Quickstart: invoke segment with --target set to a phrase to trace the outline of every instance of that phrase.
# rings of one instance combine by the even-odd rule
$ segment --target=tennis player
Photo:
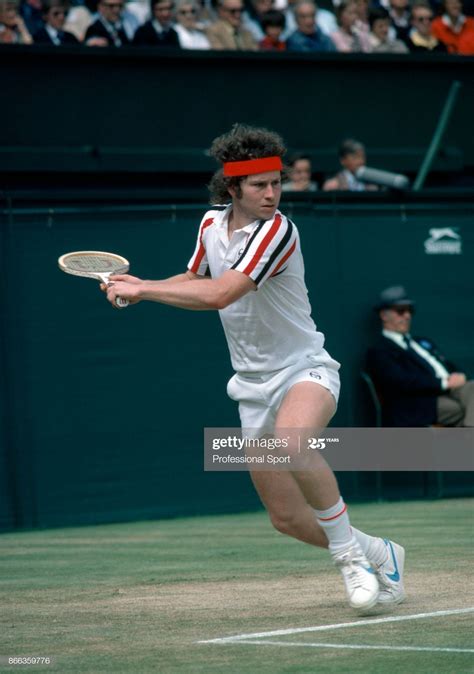
[[[219,310],[235,374],[228,383],[228,395],[237,401],[243,429],[260,429],[261,433],[270,431],[277,436],[290,430],[311,432],[326,427],[335,412],[339,393],[339,365],[324,348],[324,336],[313,323],[304,278],[304,267],[297,227],[278,209],[281,193],[282,158],[286,148],[277,134],[264,129],[235,125],[231,131],[215,139],[210,154],[222,164],[210,183],[212,202],[226,205],[212,206],[202,219],[195,248],[186,272],[161,281],[146,281],[130,275],[111,276],[113,284],[103,288],[113,306],[117,296],[128,299],[131,304],[147,300],[191,310]],[[350,607],[365,611],[377,603],[398,604],[405,598],[403,583],[404,549],[392,541],[368,535],[352,527],[333,472],[321,455],[315,449],[311,471],[255,471],[251,473],[253,482],[276,530],[312,545],[327,548],[343,576]],[[293,445],[286,452],[296,451],[296,438],[290,435]]]

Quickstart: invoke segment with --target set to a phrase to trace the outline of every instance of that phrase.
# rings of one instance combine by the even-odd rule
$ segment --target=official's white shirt
[[[239,373],[272,372],[293,364],[308,355],[321,355],[321,362],[332,360],[323,348],[325,335],[318,331],[311,317],[311,308],[304,279],[304,266],[297,228],[278,209],[273,218],[266,221],[258,220],[232,233],[231,241],[228,237],[228,219],[231,209],[230,205],[224,207],[214,207],[205,214],[200,226],[195,250],[187,268],[198,275],[205,275],[208,269],[213,278],[219,278],[226,270],[233,269],[244,273],[256,283],[258,290],[249,293],[219,312],[228,343],[233,369]]]
[[[426,350],[417,342],[408,335],[407,336],[410,341],[410,347],[422,357],[433,369],[436,377],[438,377],[441,381],[443,388],[447,389],[447,381],[449,377],[449,373],[439,360],[434,357],[430,352]],[[399,346],[405,350],[409,349],[404,340],[403,334],[385,329],[382,331],[384,336],[392,340]]]

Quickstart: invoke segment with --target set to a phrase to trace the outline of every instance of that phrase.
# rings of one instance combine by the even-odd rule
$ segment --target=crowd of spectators
[[[68,0],[0,0],[0,43],[21,44],[81,45],[99,47],[121,47],[129,45],[200,50],[221,50],[376,53],[441,52],[474,56],[474,19],[463,10],[462,0],[335,0],[332,9],[320,8],[311,0],[128,0],[73,0],[71,5]]]

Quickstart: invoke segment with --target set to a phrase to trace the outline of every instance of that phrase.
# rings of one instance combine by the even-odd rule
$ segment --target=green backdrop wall
[[[71,249],[115,250],[131,259],[133,273],[146,278],[165,277],[184,270],[193,249],[197,228],[205,204],[149,204],[135,201],[125,205],[113,201],[86,207],[79,200],[39,207],[10,199],[3,204],[0,232],[1,275],[0,430],[0,528],[48,526],[239,510],[259,507],[246,473],[207,474],[202,471],[202,435],[204,426],[238,426],[237,410],[225,394],[225,382],[232,373],[217,313],[189,312],[146,303],[118,312],[109,307],[94,281],[66,276],[57,269],[57,256]],[[333,426],[370,425],[374,420],[359,374],[365,351],[379,329],[371,308],[381,288],[401,281],[419,302],[415,332],[432,336],[446,353],[468,373],[474,374],[474,315],[472,311],[474,230],[472,200],[426,198],[420,200],[382,198],[373,202],[287,202],[284,207],[300,229],[314,318],[327,337],[328,351],[342,363],[342,398]],[[374,474],[341,474],[340,478],[347,498],[401,497],[472,493],[472,475],[392,474],[381,477]],[[461,255],[426,255],[424,245],[432,227],[455,227],[463,242]]]
[[[12,184],[20,173],[27,173],[32,186],[88,172],[125,174],[139,186],[147,174],[159,175],[160,183],[167,184],[171,175],[179,172],[181,185],[192,180],[192,175],[212,172],[215,165],[205,152],[215,136],[228,130],[235,121],[268,126],[281,133],[292,150],[304,150],[313,156],[315,171],[327,173],[338,169],[336,148],[344,137],[358,137],[368,145],[369,164],[385,169],[414,173],[419,169],[453,80],[458,80],[463,84],[434,167],[435,171],[455,175],[458,181],[474,174],[474,138],[472,132],[472,112],[474,108],[474,58],[439,55],[390,55],[200,52],[125,48],[119,50],[62,48],[60,56],[54,47],[40,46],[11,48],[0,45],[0,76],[2,83],[2,123],[0,127],[0,174],[3,185]],[[55,173],[46,178],[37,172]]]

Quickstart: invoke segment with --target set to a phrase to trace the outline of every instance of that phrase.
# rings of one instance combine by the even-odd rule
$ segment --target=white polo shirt
[[[324,335],[318,331],[311,317],[311,308],[304,280],[304,266],[297,227],[278,210],[272,219],[266,221],[258,220],[233,232],[230,242],[228,238],[228,219],[231,209],[230,205],[212,207],[205,215],[200,226],[195,251],[188,264],[188,270],[203,276],[209,271],[212,278],[217,278],[230,268],[239,271],[250,277],[257,284],[257,291],[249,293],[219,312],[227,340],[234,370],[240,373],[272,372],[296,363],[307,355],[321,355],[323,361],[331,357],[323,350]]]

